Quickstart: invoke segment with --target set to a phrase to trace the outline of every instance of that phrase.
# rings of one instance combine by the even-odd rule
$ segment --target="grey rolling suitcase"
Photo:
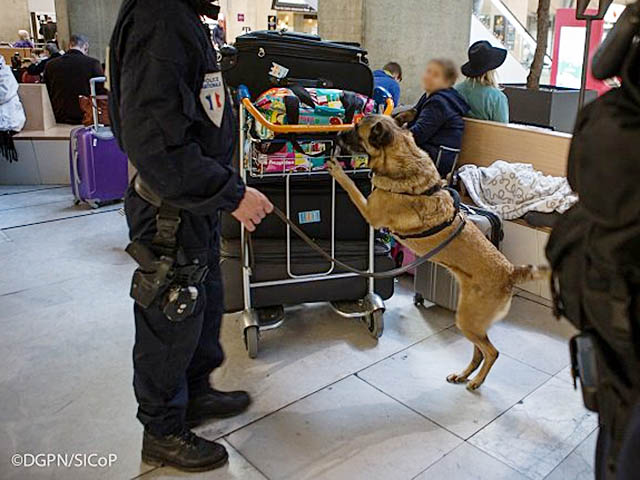
[[[414,303],[421,306],[425,300],[452,311],[457,309],[459,287],[455,278],[447,269],[432,262],[427,262],[417,268],[414,277]],[[477,226],[498,249],[504,234],[503,230],[502,221],[499,216],[487,210],[476,207],[462,205],[461,210],[467,214],[467,218]]]

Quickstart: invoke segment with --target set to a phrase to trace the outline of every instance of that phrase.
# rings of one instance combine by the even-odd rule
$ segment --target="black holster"
[[[161,300],[160,307],[168,318],[173,321],[181,321],[194,313],[198,297],[198,286],[204,282],[208,274],[208,266],[189,262],[177,240],[178,231],[181,223],[180,209],[165,202],[150,189],[137,174],[133,181],[133,188],[140,197],[159,209],[156,218],[156,231],[150,247],[137,240],[130,243],[125,251],[140,265],[134,274],[130,294],[137,304],[144,308],[150,308],[156,301]]]

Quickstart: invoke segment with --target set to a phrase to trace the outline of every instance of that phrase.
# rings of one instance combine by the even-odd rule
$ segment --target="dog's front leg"
[[[371,224],[368,212],[368,203],[366,198],[358,188],[353,181],[344,171],[342,167],[335,159],[332,159],[326,163],[328,170],[332,176],[338,183],[348,194],[351,200],[360,212],[363,217]]]

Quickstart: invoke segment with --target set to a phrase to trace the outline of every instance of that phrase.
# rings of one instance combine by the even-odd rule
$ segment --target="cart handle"
[[[243,105],[250,114],[262,125],[269,130],[277,134],[300,133],[330,133],[346,131],[354,128],[355,124],[327,125],[280,125],[274,124],[266,119],[258,109],[251,103],[249,90],[246,86],[242,85],[238,88],[238,95]],[[379,97],[385,98],[385,106],[384,115],[390,115],[394,107],[394,102],[386,90],[377,87],[374,93],[374,98]]]

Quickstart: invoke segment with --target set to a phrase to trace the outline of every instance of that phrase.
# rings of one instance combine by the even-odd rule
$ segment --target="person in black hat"
[[[468,52],[469,61],[462,66],[461,71],[468,78],[454,87],[464,97],[471,109],[467,116],[472,118],[507,123],[509,122],[509,111],[508,100],[505,94],[499,89],[497,80],[496,69],[505,62],[507,53],[505,49],[494,47],[487,41],[478,41],[471,45]]]

